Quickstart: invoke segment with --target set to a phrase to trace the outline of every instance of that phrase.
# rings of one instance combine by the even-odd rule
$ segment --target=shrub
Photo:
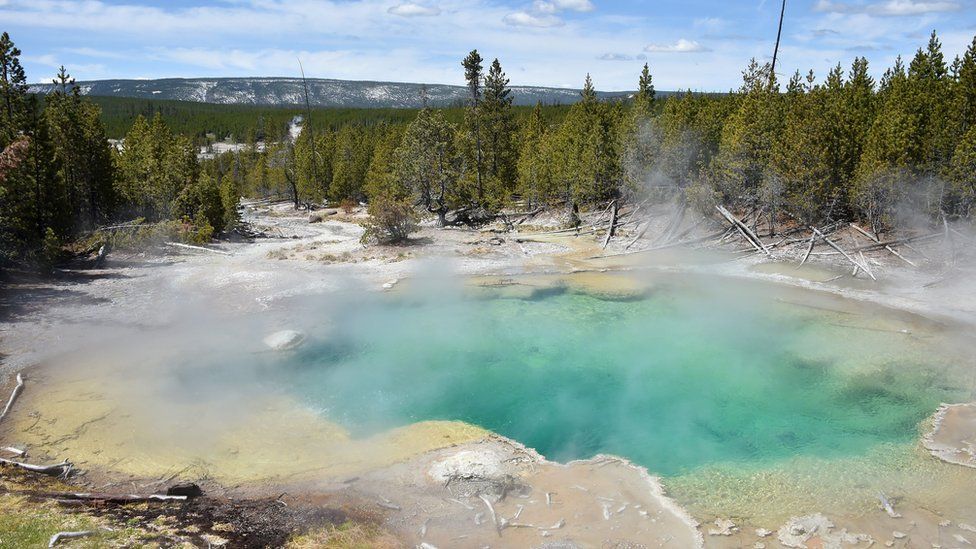
[[[368,207],[369,219],[361,224],[366,229],[361,240],[363,244],[374,240],[381,243],[398,243],[407,240],[410,234],[418,229],[418,216],[411,204],[405,200],[398,200],[387,195],[381,195],[371,200]]]

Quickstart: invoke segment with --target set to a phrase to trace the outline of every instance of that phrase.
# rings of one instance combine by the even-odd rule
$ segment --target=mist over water
[[[662,475],[679,475],[714,463],[758,467],[797,457],[840,458],[865,454],[880,445],[915,441],[919,424],[942,402],[965,398],[969,391],[953,380],[950,363],[929,353],[926,337],[902,332],[908,325],[780,302],[768,290],[761,296],[754,288],[716,279],[709,283],[662,288],[645,299],[615,301],[567,291],[526,298],[461,299],[451,288],[433,286],[401,296],[375,296],[333,306],[343,318],[317,333],[313,327],[309,344],[294,354],[261,358],[272,363],[285,389],[359,437],[428,419],[461,420],[507,435],[556,460],[586,458],[602,452],[622,455]]]

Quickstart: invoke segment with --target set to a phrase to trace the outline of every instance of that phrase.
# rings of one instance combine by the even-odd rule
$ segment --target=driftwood
[[[607,234],[602,246],[603,249],[605,249],[614,235],[618,218],[619,208],[616,201],[612,201],[612,209],[611,218],[607,230]]]
[[[479,498],[484,502],[488,509],[494,525],[500,538],[501,535],[501,531],[503,527],[499,522],[496,512],[493,505],[491,503],[484,495],[479,495]]]
[[[886,246],[891,246],[923,241],[944,237],[944,233],[940,231],[940,232],[924,235],[909,237],[886,241],[879,242],[854,248],[852,251],[866,251],[882,249]]]
[[[766,255],[770,257],[771,253],[750,228],[734,216],[724,207],[720,205],[716,205],[716,210],[732,225],[737,228],[742,235],[756,250],[764,253]]]
[[[165,495],[159,494],[141,495],[131,494],[123,495],[99,493],[54,493],[46,496],[63,503],[70,502],[79,502],[108,503],[120,505],[139,503],[179,501],[186,501],[189,496],[179,495]]]
[[[42,466],[44,465],[36,465],[3,458],[0,458],[0,464],[9,465],[33,472],[55,476],[67,477],[73,469],[73,465],[67,460],[57,464]]]
[[[809,246],[803,258],[800,263],[799,267],[803,266],[809,258],[814,248],[817,238],[818,238],[815,233],[810,239]]]
[[[5,407],[1,413],[0,411],[0,420],[2,420],[7,414],[11,408],[14,402],[19,395],[22,391],[24,386],[24,382],[21,374],[19,372],[16,377],[17,383],[10,396]]]
[[[864,270],[873,280],[877,280],[871,271],[866,267],[858,262],[839,246],[831,240],[815,227],[811,226],[809,227],[814,233],[815,236],[817,236],[834,249],[840,253],[851,263],[860,270]],[[860,251],[855,249],[854,251]]]
[[[8,453],[13,454],[19,457],[23,457],[26,456],[27,452],[26,450],[22,450],[18,448],[8,446],[0,448],[0,450],[4,451]]]
[[[196,246],[173,242],[166,242],[165,244],[166,246],[197,251],[201,251],[213,253],[228,256],[234,255],[230,253],[220,250],[213,249],[200,246]]]
[[[68,539],[73,539],[91,536],[95,534],[95,531],[87,530],[85,531],[71,531],[59,532],[51,536],[48,546],[50,548],[55,547],[60,541]]]
[[[857,231],[877,244],[882,244],[879,238],[875,235],[861,228],[854,223],[850,223],[850,226]],[[903,256],[889,245],[885,244],[884,248],[895,256],[913,267],[917,267],[917,265]]]
[[[714,239],[719,236],[723,235],[726,231],[714,233],[702,237],[655,246],[648,248],[638,250],[634,250],[617,253],[592,256],[585,259],[600,259],[625,256],[656,251],[700,243]]]

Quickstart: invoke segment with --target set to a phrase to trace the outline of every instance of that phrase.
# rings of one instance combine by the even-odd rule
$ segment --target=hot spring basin
[[[30,401],[34,416],[18,420],[33,447],[57,440],[57,453],[141,475],[196,464],[209,474],[248,479],[284,474],[346,475],[480,436],[479,427],[516,439],[553,460],[583,459],[600,453],[621,455],[657,473],[682,504],[708,512],[767,514],[821,511],[853,501],[872,504],[878,489],[942,498],[948,485],[971,493],[976,484],[918,450],[919,426],[942,403],[968,399],[972,389],[972,358],[959,359],[970,345],[947,329],[921,319],[810,292],[713,278],[674,277],[655,282],[648,298],[611,301],[576,291],[505,292],[468,300],[444,285],[399,294],[332,295],[324,302],[307,299],[279,315],[308,336],[303,345],[290,353],[267,353],[254,346],[283,318],[248,318],[220,332],[153,333],[153,345],[133,343],[117,361],[106,358],[94,369],[69,368],[48,377],[45,398]],[[133,353],[157,358],[136,368]],[[75,423],[82,435],[65,437]]]

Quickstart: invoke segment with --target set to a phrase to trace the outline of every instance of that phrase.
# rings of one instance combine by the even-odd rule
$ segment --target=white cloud
[[[602,55],[598,57],[599,60],[608,61],[629,61],[635,59],[631,56],[626,54],[609,52]]]
[[[518,11],[504,16],[502,20],[505,24],[512,26],[546,28],[556,27],[564,25],[564,22],[559,18],[553,15],[545,14],[535,14],[524,11]]]
[[[431,16],[436,16],[441,14],[440,8],[433,6],[426,6],[410,2],[406,2],[389,8],[388,13],[404,17]]]
[[[536,0],[533,5],[535,11],[542,13],[547,13],[552,14],[563,10],[581,12],[589,12],[595,10],[594,6],[590,0]]]
[[[712,50],[695,41],[682,38],[671,44],[648,44],[643,50],[650,53],[688,53],[707,52]]]
[[[940,0],[934,1],[900,0],[889,0],[864,4],[855,4],[844,2],[828,0],[818,0],[814,7],[815,11],[830,13],[862,13],[883,16],[913,16],[956,11],[961,10],[961,5],[955,1]]]

